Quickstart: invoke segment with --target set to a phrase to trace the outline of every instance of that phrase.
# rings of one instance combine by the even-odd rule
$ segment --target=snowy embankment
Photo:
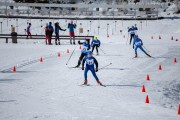
[[[115,28],[115,21],[92,21],[91,30],[90,35],[96,35],[103,42],[101,47],[106,54],[101,51],[99,56],[94,56],[97,58],[100,67],[112,63],[112,65],[102,70],[97,73],[103,84],[107,85],[107,87],[103,87],[97,86],[95,81],[90,72],[88,75],[88,79],[91,86],[83,87],[79,86],[83,81],[83,71],[79,69],[73,69],[67,68],[76,65],[80,54],[79,45],[76,49],[67,67],[66,62],[75,46],[68,45],[68,42],[62,41],[62,46],[46,46],[43,40],[34,41],[30,40],[20,40],[18,45],[7,44],[6,45],[2,39],[0,43],[0,71],[20,64],[27,61],[38,60],[34,63],[18,68],[16,73],[7,72],[0,72],[0,119],[7,120],[31,120],[35,119],[40,120],[48,120],[52,119],[65,120],[92,120],[96,119],[107,120],[117,120],[121,119],[126,120],[162,120],[178,120],[180,117],[177,113],[178,106],[180,103],[180,73],[180,42],[175,40],[175,39],[179,39],[180,30],[179,26],[180,22],[177,20],[163,20],[159,21],[147,21],[147,26],[145,21],[143,21],[142,29],[139,21],[118,21]],[[135,24],[137,24],[140,29],[138,33],[139,37],[144,41],[144,45],[155,58],[147,58],[143,53],[139,51],[139,58],[133,60],[134,52],[131,46],[127,44],[127,27]],[[44,32],[37,26],[40,26],[39,20],[31,20],[33,34]],[[87,36],[87,30],[90,29],[90,21],[78,21],[77,23],[79,28],[79,23],[82,22],[85,33],[83,34]],[[23,20],[19,20],[21,24],[18,29],[19,34],[23,34],[24,27],[27,21]],[[8,28],[6,23],[4,22],[3,33],[8,33]],[[62,28],[67,27],[67,21],[60,21]],[[150,104],[145,104],[145,98],[147,94],[149,96]],[[109,24],[109,38],[106,38],[107,34],[106,27],[108,22]],[[141,93],[142,85],[144,85],[146,89],[146,93]],[[46,57],[42,63],[39,62],[40,57]],[[145,80],[148,73],[150,77],[150,81]],[[162,71],[158,70],[158,65],[162,65]],[[100,24],[100,31],[99,36],[97,28]],[[62,53],[60,57],[56,56],[58,52]],[[173,63],[174,58],[177,58],[177,63]],[[13,18],[8,24],[10,26],[13,22]],[[68,32],[63,32],[60,34],[68,34]],[[65,53],[68,48],[70,53]],[[121,36],[120,30],[124,30]],[[43,21],[43,26],[47,21]],[[174,40],[170,39],[173,35]]]

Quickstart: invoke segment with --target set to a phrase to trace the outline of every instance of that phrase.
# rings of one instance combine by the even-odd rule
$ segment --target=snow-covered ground
[[[80,53],[79,45],[67,66],[66,63],[75,46],[73,45],[69,45],[68,41],[62,41],[62,46],[47,46],[44,44],[44,40],[19,40],[19,44],[5,44],[5,40],[1,39],[0,44],[0,117],[1,120],[84,120],[144,120],[179,120],[180,116],[177,113],[178,106],[180,103],[180,42],[174,39],[180,39],[179,20],[159,20],[155,21],[143,21],[141,29],[141,21],[117,21],[115,28],[115,21],[92,21],[90,29],[90,21],[77,21],[78,29],[77,27],[76,34],[77,34],[81,22],[85,33],[82,35],[88,35],[87,30],[90,30],[90,35],[96,35],[103,42],[101,47],[106,54],[101,51],[99,56],[95,56],[99,63],[100,68],[112,62],[112,65],[97,72],[98,75],[103,84],[107,85],[107,87],[99,87],[90,73],[88,74],[88,78],[90,86],[84,87],[80,86],[84,81],[82,69],[71,69],[67,67],[76,66]],[[155,58],[148,58],[139,50],[139,58],[133,60],[134,52],[131,46],[127,44],[127,28],[135,24],[137,24],[139,28],[138,35],[144,41],[144,45]],[[44,34],[43,28],[40,28],[41,24],[40,20],[31,20],[32,26],[32,33]],[[17,25],[14,19],[9,20],[3,19],[3,33],[10,33],[9,28],[11,24]],[[18,33],[23,34],[26,27],[27,20],[19,19]],[[16,74],[6,70],[16,65],[18,67]],[[68,21],[62,20],[60,24],[62,28],[66,28]],[[145,100],[147,94],[149,97],[150,103],[146,105]],[[145,85],[146,93],[141,93],[142,85]],[[107,38],[107,22],[109,25],[109,38]],[[150,75],[150,81],[146,81],[146,74]],[[162,71],[157,70],[160,63],[162,66]],[[42,57],[44,61],[41,64],[38,60]],[[60,33],[64,35],[68,34],[68,31]],[[61,53],[61,57],[56,56],[59,51]],[[177,63],[173,63],[174,58],[177,58]],[[98,34],[98,24],[100,27],[100,33]],[[44,24],[50,21],[42,21],[43,26]],[[68,48],[70,53],[65,53]],[[119,30],[123,30],[122,36]],[[159,35],[163,39],[158,39]],[[170,40],[173,35],[174,40]],[[152,35],[154,39],[150,39]]]

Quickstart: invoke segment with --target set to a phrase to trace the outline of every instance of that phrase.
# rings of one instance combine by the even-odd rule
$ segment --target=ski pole
[[[67,65],[71,58],[74,53],[74,52],[78,45],[77,44],[70,56],[67,62],[66,61],[66,65]]]
[[[113,64],[111,63],[109,63],[109,64],[102,67],[97,70],[101,70]]]
[[[105,54],[106,54],[103,50],[99,47],[100,50]]]
[[[146,51],[150,52],[147,48],[143,46],[143,47]]]

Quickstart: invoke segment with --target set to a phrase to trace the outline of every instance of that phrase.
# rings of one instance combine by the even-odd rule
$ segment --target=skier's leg
[[[75,36],[73,36],[73,44],[75,45],[76,44],[75,41]]]
[[[151,57],[143,48],[142,46],[138,47],[149,57]]]
[[[58,35],[56,32],[55,41],[55,45],[57,45],[57,41],[58,37],[57,39]]]
[[[82,52],[79,58],[78,63],[76,67],[79,67],[83,58],[84,58],[85,54],[83,53]]]
[[[94,48],[95,46],[93,44],[92,48],[92,52],[93,54]]]
[[[70,40],[70,44],[72,44],[72,37],[71,32],[69,32]]]
[[[58,44],[60,45],[59,33],[57,36]]]
[[[87,74],[89,70],[87,67],[86,67],[84,71],[84,84],[86,85],[88,81],[87,80]]]
[[[134,50],[135,50],[135,58],[137,58],[137,51],[138,47],[136,46]]]
[[[130,43],[128,44],[131,44],[132,38],[132,34],[130,34]]]
[[[98,77],[97,76],[95,72],[95,70],[96,69],[92,68],[89,70],[93,73],[92,74],[96,80],[99,85],[102,85],[102,83],[100,82]]]
[[[98,56],[98,46],[96,44],[96,50]]]

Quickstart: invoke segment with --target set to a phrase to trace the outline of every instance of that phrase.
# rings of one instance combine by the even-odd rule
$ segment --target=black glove
[[[133,48],[134,50],[134,45]]]
[[[80,41],[78,41],[78,44],[80,44]]]
[[[95,72],[98,72],[98,68],[96,68]]]
[[[82,67],[82,70],[84,70],[84,67]]]

